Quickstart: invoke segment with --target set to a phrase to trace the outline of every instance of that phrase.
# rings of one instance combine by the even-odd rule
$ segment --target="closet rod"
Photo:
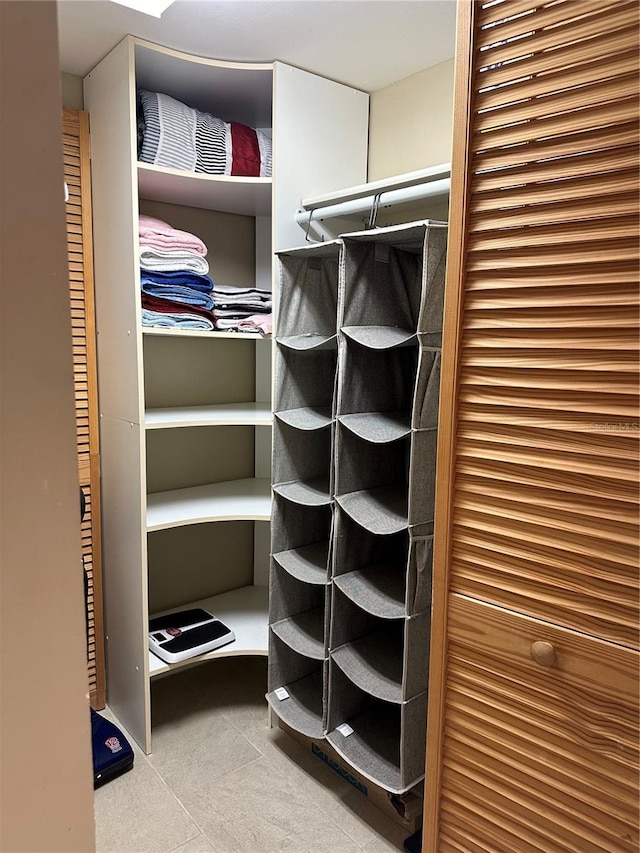
[[[299,209],[295,215],[296,222],[303,227],[315,220],[370,212],[379,197],[379,207],[385,207],[424,199],[439,196],[448,196],[450,189],[450,178],[447,177],[427,183],[423,183],[398,189],[390,189],[377,192],[350,200],[322,206],[314,206],[309,209]]]

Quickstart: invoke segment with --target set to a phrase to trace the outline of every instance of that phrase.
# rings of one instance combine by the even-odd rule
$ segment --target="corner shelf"
[[[205,654],[172,664],[166,663],[149,651],[149,674],[151,679],[183,667],[215,658],[245,655],[266,655],[268,647],[268,588],[264,586],[247,586],[188,604],[184,608],[204,608],[219,618],[233,630],[236,638],[233,642]],[[161,613],[149,617],[153,618]]]
[[[269,521],[271,508],[270,483],[268,479],[254,479],[250,478],[149,494],[147,500],[147,531],[151,532],[186,525],[216,521],[252,520],[261,521]]]
[[[215,405],[148,409],[145,414],[145,426],[146,430],[201,426],[216,426],[239,425],[270,426],[273,420],[269,403],[237,403]]]
[[[238,331],[230,332],[224,331],[188,330],[173,328],[142,326],[142,335],[150,335],[172,337],[187,337],[206,338],[210,340],[223,339],[248,340],[260,340],[269,339],[270,336],[254,332],[242,332]]]
[[[259,216],[271,214],[271,199],[272,181],[271,177],[259,178],[252,178],[187,172],[176,169],[137,162],[138,186],[140,197],[152,200],[242,215]]]

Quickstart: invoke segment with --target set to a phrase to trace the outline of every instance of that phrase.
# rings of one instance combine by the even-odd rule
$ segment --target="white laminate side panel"
[[[367,156],[369,96],[363,92],[276,61],[274,65],[274,105],[273,170],[275,251],[304,244],[304,232],[295,222],[294,216],[302,197],[324,193],[365,182],[367,178]]]
[[[131,40],[125,38],[84,80],[85,109],[90,113],[92,191],[94,234],[95,290],[100,407],[101,414],[141,424],[142,412],[142,350],[140,330],[139,270],[137,260],[138,222],[137,170],[135,162],[136,140],[135,91],[133,69],[133,50]],[[103,457],[103,464],[112,463]]]
[[[146,520],[144,484],[144,429],[137,424],[106,416],[101,419],[101,440],[103,460],[111,460],[102,468],[103,551],[107,680],[107,700],[110,707],[144,750],[150,752],[150,700],[148,683],[147,624],[148,605],[147,576]]]

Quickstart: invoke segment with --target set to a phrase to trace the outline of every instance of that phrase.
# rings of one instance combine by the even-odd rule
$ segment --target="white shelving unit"
[[[274,289],[273,252],[298,243],[300,230],[293,217],[302,189],[319,195],[366,180],[368,95],[278,62],[257,64],[233,63],[191,56],[127,36],[85,79],[85,104],[91,119],[96,292],[102,449],[102,501],[109,704],[146,753],[151,751],[151,679],[187,665],[218,657],[267,654],[271,440],[271,340],[256,334],[142,328],[137,243],[137,214],[154,215],[205,240],[213,280],[223,284]],[[273,178],[249,178],[189,173],[137,162],[136,93],[139,88],[160,92],[229,121],[273,131]],[[148,617],[195,605],[205,607],[227,623],[237,637],[233,643],[200,657],[169,666],[148,651]]]

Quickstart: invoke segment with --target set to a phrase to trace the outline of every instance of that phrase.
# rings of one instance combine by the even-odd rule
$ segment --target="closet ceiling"
[[[62,71],[84,76],[128,33],[163,45],[199,55],[223,59],[254,62],[280,60],[360,89],[370,92],[452,57],[454,52],[456,0],[178,0],[158,19],[105,0],[58,0],[60,66]]]

